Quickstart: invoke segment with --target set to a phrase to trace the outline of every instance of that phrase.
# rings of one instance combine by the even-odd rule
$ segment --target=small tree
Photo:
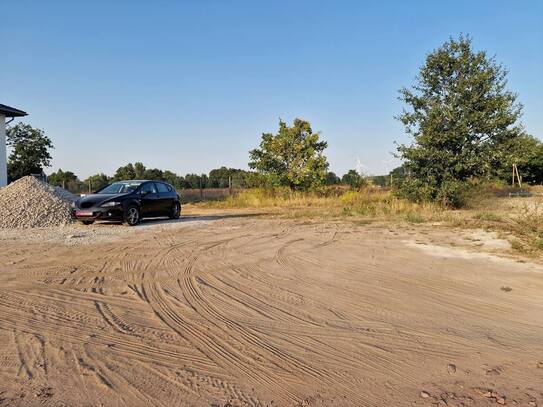
[[[250,151],[250,160],[249,167],[270,178],[273,184],[287,186],[294,190],[306,190],[321,186],[324,182],[327,172],[328,164],[323,152],[327,145],[326,141],[319,141],[320,134],[312,131],[309,122],[299,119],[295,119],[292,127],[288,127],[285,122],[280,120],[278,134],[263,133],[260,148]]]
[[[141,179],[156,180],[163,180],[163,171],[159,169],[155,168],[151,169],[145,169],[145,170],[141,175]],[[138,174],[137,177],[139,178]]]
[[[132,163],[128,163],[127,165],[120,167],[117,169],[113,178],[115,181],[126,180],[131,180],[136,179],[136,172],[134,167]]]
[[[534,137],[528,135],[524,135],[508,142],[501,161],[501,166],[498,167],[497,171],[500,178],[511,183],[513,165],[516,165],[523,181],[534,184],[541,184],[543,181],[543,143]]]
[[[325,184],[328,185],[336,185],[341,183],[341,179],[333,172],[329,171],[331,172],[327,172],[325,180]]]
[[[536,143],[528,142],[531,146],[526,158],[520,165],[521,174],[524,180],[531,183],[543,185],[543,143],[536,141]]]
[[[346,174],[344,174],[341,180],[342,184],[348,185],[353,189],[358,189],[362,187],[365,183],[365,180],[356,170],[352,169],[353,170],[349,170]]]
[[[146,167],[140,162],[135,162],[133,166],[134,170],[134,178],[137,179],[144,179],[146,178],[145,174],[146,170]]]
[[[187,174],[184,178],[186,188],[196,189],[203,188],[207,188],[208,186],[208,179],[207,175],[203,174],[200,175],[196,174]]]
[[[169,183],[175,188],[182,188],[184,182],[183,177],[178,176],[177,174],[169,170],[165,170],[163,173],[163,180]]]
[[[90,188],[91,191],[95,191],[100,189],[110,183],[111,179],[105,174],[101,173],[93,175],[84,180],[85,187]]]
[[[516,103],[516,95],[506,90],[507,71],[482,51],[474,52],[470,37],[460,36],[457,40],[452,38],[442,46],[428,55],[415,84],[411,90],[404,88],[400,91],[400,99],[410,107],[409,111],[405,110],[398,118],[404,125],[407,133],[413,135],[413,144],[398,146],[399,155],[404,161],[405,168],[410,175],[401,185],[400,193],[416,200],[426,199],[439,201],[456,207],[462,204],[462,193],[468,180],[472,178],[489,178],[495,176],[502,160],[507,143],[521,135],[522,128],[518,121],[521,115],[521,105]]]
[[[36,129],[27,124],[19,123],[14,126],[7,129],[7,146],[11,147],[11,152],[8,159],[8,178],[12,181],[28,175],[42,173],[43,169],[50,165],[51,156],[49,150],[54,148],[52,142],[45,134],[43,130]]]
[[[65,187],[69,183],[76,183],[79,181],[77,177],[73,172],[69,171],[64,171],[60,169],[56,172],[51,173],[48,177],[48,182],[52,185]]]

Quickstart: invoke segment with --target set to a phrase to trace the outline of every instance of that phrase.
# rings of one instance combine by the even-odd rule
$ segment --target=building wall
[[[7,167],[6,146],[5,118],[2,114],[0,114],[0,187],[7,185]]]

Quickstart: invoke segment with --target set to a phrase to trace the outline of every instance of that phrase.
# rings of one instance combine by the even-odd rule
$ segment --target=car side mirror
[[[141,196],[145,196],[149,194],[150,191],[140,191]]]

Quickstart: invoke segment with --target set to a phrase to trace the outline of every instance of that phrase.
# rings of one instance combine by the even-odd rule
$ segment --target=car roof
[[[117,181],[115,182],[124,183],[138,183],[153,182],[157,182],[164,183],[170,185],[168,182],[157,180],[120,180],[122,181]]]

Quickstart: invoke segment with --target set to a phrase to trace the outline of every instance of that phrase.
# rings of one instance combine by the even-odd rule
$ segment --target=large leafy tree
[[[460,193],[469,178],[495,177],[497,168],[501,168],[507,154],[506,145],[524,133],[519,122],[522,106],[516,102],[516,95],[506,89],[507,81],[507,71],[483,51],[474,51],[471,38],[462,36],[457,39],[451,39],[428,55],[413,87],[400,89],[400,99],[409,107],[398,117],[414,140],[411,145],[399,145],[398,152],[410,177],[403,184],[403,191],[412,198],[438,200],[450,205],[461,205]]]
[[[295,119],[291,128],[280,119],[278,134],[264,133],[259,148],[250,151],[250,167],[267,176],[276,184],[287,186],[294,190],[306,190],[320,186],[324,183],[329,165],[323,153],[328,143],[320,140],[320,134],[312,131],[309,122],[299,119]]]
[[[14,126],[7,129],[7,145],[12,149],[8,159],[8,178],[12,181],[28,175],[42,173],[44,167],[49,167],[51,159],[50,149],[54,148],[51,140],[45,134],[43,130],[36,129],[27,124],[19,123]]]

